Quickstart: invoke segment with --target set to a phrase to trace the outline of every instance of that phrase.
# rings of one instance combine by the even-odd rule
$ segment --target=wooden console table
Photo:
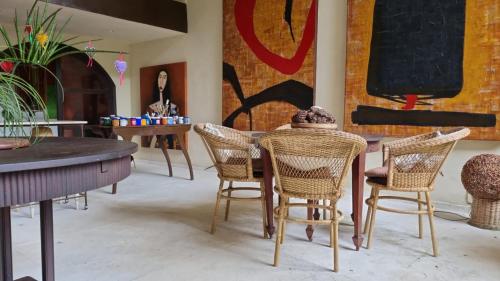
[[[120,135],[125,141],[131,141],[133,136],[156,136],[159,141],[161,149],[167,162],[169,171],[169,176],[172,177],[173,175],[171,161],[168,152],[168,147],[166,139],[166,135],[175,135],[181,148],[188,165],[190,174],[190,179],[193,180],[194,178],[193,170],[190,158],[184,140],[185,133],[189,132],[191,128],[191,124],[177,124],[173,125],[160,125],[138,126],[125,126],[121,127],[117,126],[89,126],[93,133],[100,135],[106,138],[112,138]],[[112,193],[115,194],[117,190],[117,185],[114,183]]]
[[[94,138],[67,138],[53,137],[43,139],[41,142],[26,148],[0,151],[0,281],[13,281],[11,221],[10,206],[40,201],[40,214],[42,265],[42,273],[43,281],[55,281],[53,218],[52,199],[91,190],[115,183],[130,175],[130,155],[138,150],[136,143]],[[36,279],[25,277],[17,280],[27,281]]]

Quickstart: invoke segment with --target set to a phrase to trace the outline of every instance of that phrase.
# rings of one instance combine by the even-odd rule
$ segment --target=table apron
[[[115,183],[127,177],[131,173],[130,160],[130,156],[128,155],[121,158],[85,164],[59,167],[45,169],[3,173],[0,173],[0,207],[43,201],[63,196],[75,194],[91,190]]]

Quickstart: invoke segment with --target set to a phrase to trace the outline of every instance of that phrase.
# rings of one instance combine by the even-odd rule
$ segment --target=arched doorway
[[[58,59],[51,63],[47,68],[56,76],[63,86],[63,90],[58,86],[55,78],[43,70],[37,74],[35,81],[33,81],[33,71],[20,67],[16,74],[23,78],[31,83],[37,83],[36,87],[47,106],[49,115],[49,119],[68,120],[86,120],[89,125],[95,125],[99,123],[99,117],[116,114],[116,90],[114,82],[109,75],[99,63],[94,61],[92,68],[87,67],[88,57],[85,53],[77,53],[65,56]],[[71,136],[80,135],[80,133],[67,126],[62,132],[60,130],[59,135],[64,136]],[[85,132],[86,136],[93,136],[92,132]],[[69,47],[69,50],[77,51],[76,48]]]
[[[116,114],[116,90],[114,82],[109,75],[100,64],[94,61],[92,68],[87,67],[88,56],[83,54],[73,54],[60,58],[53,63],[56,75],[63,86],[64,90],[64,95],[59,87],[55,87],[57,98],[57,119],[64,120],[87,120],[89,125],[95,125],[99,123],[99,117],[104,116],[108,116],[112,114]],[[85,132],[88,136],[93,133]],[[69,135],[65,131],[62,135]]]

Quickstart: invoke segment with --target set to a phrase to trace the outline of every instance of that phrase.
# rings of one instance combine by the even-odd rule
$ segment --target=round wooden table
[[[0,280],[7,281],[13,281],[10,206],[35,202],[40,202],[40,211],[42,266],[43,281],[55,281],[54,266],[53,216],[52,199],[88,191],[118,182],[130,175],[130,155],[137,151],[137,145],[131,142],[92,138],[56,138],[45,138],[41,142],[26,148],[0,151]],[[30,277],[25,277],[18,280],[36,280]]]

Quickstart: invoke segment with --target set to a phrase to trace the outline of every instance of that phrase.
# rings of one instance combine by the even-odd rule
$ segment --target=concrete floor
[[[307,241],[303,225],[289,224],[282,252],[280,268],[273,267],[274,241],[262,239],[260,204],[236,202],[232,204],[231,215],[228,222],[219,221],[217,232],[213,236],[208,233],[218,183],[214,170],[195,169],[195,181],[186,180],[188,173],[185,167],[174,167],[174,178],[166,177],[164,164],[138,160],[138,166],[130,177],[120,183],[118,195],[110,195],[110,186],[89,193],[90,207],[87,211],[75,211],[73,202],[67,205],[54,204],[55,228],[56,279],[65,281],[156,280],[403,280],[500,280],[500,232],[477,229],[461,221],[436,220],[441,256],[436,259],[430,255],[432,250],[427,223],[423,240],[417,238],[417,217],[386,213],[378,214],[373,249],[355,252],[351,242],[352,228],[347,220],[340,228],[340,273],[332,273],[332,250],[327,246],[329,237],[327,227],[317,227],[313,243]],[[41,280],[39,218],[29,219],[27,209],[12,214],[14,263],[15,278],[29,275]],[[346,214],[350,213],[349,189],[339,206]]]

